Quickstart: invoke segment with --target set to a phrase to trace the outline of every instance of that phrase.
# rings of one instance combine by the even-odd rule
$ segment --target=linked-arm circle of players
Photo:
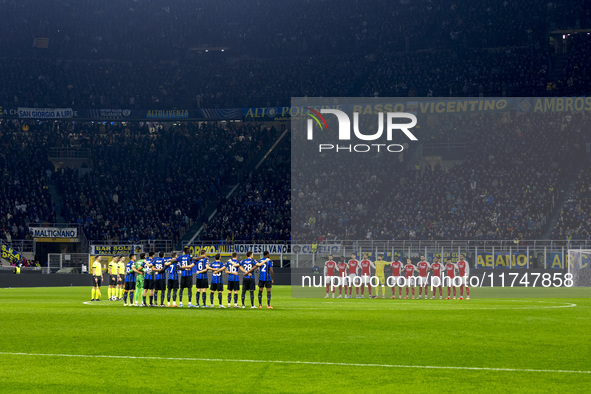
[[[187,288],[188,308],[214,308],[214,295],[217,295],[219,308],[226,308],[222,302],[222,294],[224,286],[222,274],[227,272],[228,308],[246,308],[246,292],[250,293],[251,308],[256,309],[254,300],[255,282],[255,271],[258,271],[258,308],[262,309],[263,288],[267,290],[267,309],[274,309],[271,305],[271,290],[274,279],[273,263],[267,250],[259,260],[253,259],[253,252],[246,252],[246,259],[240,260],[235,252],[229,260],[223,264],[220,254],[215,254],[215,261],[210,261],[205,250],[201,251],[199,257],[191,256],[189,248],[185,248],[179,257],[175,251],[170,258],[165,258],[162,251],[156,257],[154,252],[140,254],[140,260],[134,253],[130,254],[128,262],[124,262],[125,256],[114,256],[108,266],[109,278],[109,301],[124,301],[124,306],[138,306],[183,307],[183,289]],[[91,301],[99,301],[102,274],[99,256],[95,256],[93,267],[93,289]],[[240,288],[239,273],[243,274],[241,299],[242,305],[237,304]],[[195,304],[193,304],[193,277],[194,273],[196,278],[196,289]],[[207,304],[207,291],[209,287],[210,305]],[[160,305],[158,305],[158,293],[160,293]],[[208,275],[211,270],[211,284]],[[178,291],[179,305],[176,304]],[[165,305],[165,295],[167,300]]]

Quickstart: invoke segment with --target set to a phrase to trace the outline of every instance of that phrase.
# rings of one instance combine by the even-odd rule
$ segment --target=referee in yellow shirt
[[[102,266],[100,262],[101,255],[97,255],[92,265],[92,269],[91,269],[93,285],[91,298],[92,297],[91,301],[100,301],[101,294],[100,289],[102,282]]]
[[[389,264],[389,263],[383,260],[383,255],[378,253],[378,260],[374,262],[376,269],[376,276],[379,281],[378,285],[376,288],[376,292],[373,298],[377,298],[379,294],[379,289],[382,288],[382,298],[385,298],[385,288],[384,286],[386,282],[385,279],[385,275],[384,270],[385,266]]]
[[[114,301],[117,297],[115,296],[117,289],[116,290],[119,268],[118,262],[119,256],[113,256],[111,261],[109,262],[108,267],[109,278],[108,299],[110,301]]]

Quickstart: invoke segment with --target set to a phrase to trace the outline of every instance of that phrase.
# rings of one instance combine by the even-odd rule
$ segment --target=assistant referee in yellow
[[[93,286],[91,296],[91,301],[100,301],[101,294],[100,289],[102,282],[103,269],[100,261],[101,255],[96,255],[91,269],[92,277],[92,284]]]

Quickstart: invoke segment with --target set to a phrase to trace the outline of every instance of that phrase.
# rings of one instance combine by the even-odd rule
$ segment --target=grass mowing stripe
[[[355,367],[371,367],[394,368],[425,369],[473,370],[478,371],[520,372],[557,373],[591,374],[591,371],[577,370],[528,369],[508,368],[478,367],[437,366],[431,366],[384,364],[371,364],[349,363],[298,361],[274,360],[225,359],[199,358],[186,358],[168,357],[146,356],[130,356],[108,355],[92,355],[70,354],[46,354],[30,353],[8,352],[0,352],[0,355],[23,356],[58,357],[89,358],[128,359],[154,360],[169,361],[190,361],[213,362],[255,363],[315,365]]]

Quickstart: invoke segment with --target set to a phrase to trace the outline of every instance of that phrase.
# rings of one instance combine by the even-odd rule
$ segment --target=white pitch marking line
[[[214,362],[256,363],[260,363],[304,365],[317,365],[355,367],[371,367],[394,368],[419,369],[440,369],[463,370],[486,371],[515,372],[563,373],[591,374],[591,371],[579,370],[563,370],[541,369],[531,369],[480,367],[433,366],[384,364],[341,363],[331,362],[297,361],[279,360],[260,360],[238,359],[225,359],[191,358],[161,357],[151,356],[129,356],[107,355],[88,355],[66,354],[42,354],[30,353],[8,352],[0,352],[0,355],[51,357],[91,358],[124,359],[154,360],[169,361],[191,361]]]

